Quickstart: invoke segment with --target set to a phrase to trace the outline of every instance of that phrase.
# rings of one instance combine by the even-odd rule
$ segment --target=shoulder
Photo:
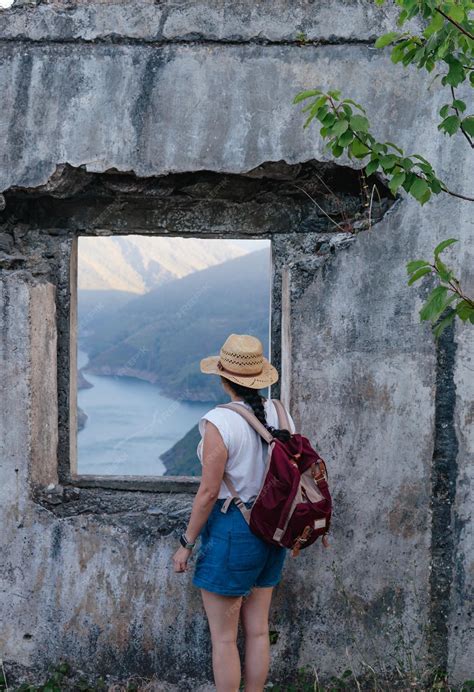
[[[213,423],[219,431],[223,439],[225,446],[229,447],[235,427],[241,417],[235,412],[229,409],[223,408],[217,406],[212,409],[203,415],[199,421],[199,430],[202,437],[204,434],[206,421]]]

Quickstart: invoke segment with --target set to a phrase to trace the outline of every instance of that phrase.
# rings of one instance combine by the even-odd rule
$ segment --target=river
[[[85,377],[94,387],[78,390],[78,404],[88,416],[85,428],[78,433],[78,473],[100,475],[135,475],[162,476],[166,468],[159,457],[185,435],[214,404],[176,401],[162,394],[157,386],[134,378],[126,377],[93,375],[85,373]],[[88,361],[87,353],[78,350],[78,366],[83,367]]]

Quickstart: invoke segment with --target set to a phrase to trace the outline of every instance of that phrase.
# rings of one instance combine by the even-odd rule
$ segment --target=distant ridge
[[[166,283],[140,296],[129,299],[126,304],[103,312],[97,320],[91,320],[88,332],[84,337],[82,346],[88,352],[90,360],[85,371],[94,373],[135,376],[158,384],[164,393],[173,398],[183,400],[216,401],[222,396],[218,378],[200,374],[199,362],[202,357],[216,353],[230,332],[255,334],[268,347],[268,328],[270,269],[269,250],[260,250]]]
[[[243,255],[248,249],[236,242],[189,238],[154,236],[129,235],[123,236],[88,237],[82,235],[79,240],[78,290],[109,290],[130,292],[136,294],[143,294],[152,289],[169,281]]]

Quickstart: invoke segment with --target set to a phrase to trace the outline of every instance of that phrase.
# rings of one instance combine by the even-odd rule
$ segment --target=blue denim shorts
[[[239,509],[233,502],[229,506],[226,514],[220,511],[225,500],[218,498],[200,534],[201,541],[197,555],[192,582],[196,586],[215,593],[230,596],[241,596],[248,595],[254,587],[266,587],[275,586],[280,580],[283,565],[288,549],[267,543],[254,534],[250,529]]]

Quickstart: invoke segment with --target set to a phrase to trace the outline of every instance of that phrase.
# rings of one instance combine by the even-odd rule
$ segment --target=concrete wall
[[[333,251],[317,255],[307,228],[282,225],[274,237],[275,293],[282,287],[282,389],[300,426],[328,460],[336,504],[331,551],[316,547],[288,562],[272,608],[272,628],[281,632],[274,649],[272,679],[285,679],[303,664],[313,663],[323,676],[370,665],[378,669],[411,652],[420,669],[427,668],[429,654],[459,682],[473,674],[468,602],[474,565],[469,470],[473,455],[474,331],[457,323],[435,348],[427,326],[418,322],[418,310],[430,286],[406,287],[405,261],[428,254],[438,239],[460,237],[450,260],[468,291],[474,289],[470,204],[443,197],[422,208],[403,196],[378,224],[345,242],[331,241]],[[377,133],[427,157],[450,187],[465,192],[472,172],[462,137],[442,141],[436,131],[436,112],[446,97],[416,73],[393,67],[387,54],[373,49],[373,37],[393,25],[393,9],[375,9],[371,2],[335,2],[227,3],[40,4],[24,2],[0,14],[1,159],[0,190],[45,185],[61,163],[100,172],[115,168],[142,176],[201,170],[243,174],[265,162],[329,161],[315,130],[301,130],[301,117],[290,102],[296,91],[309,86],[344,87],[344,93],[366,104]],[[61,322],[54,318],[64,310],[67,273],[48,271],[48,262],[69,249],[69,238],[56,229],[42,256],[28,250],[29,231],[7,212],[2,247],[2,322],[1,477],[0,652],[10,674],[18,679],[66,656],[88,674],[155,674],[184,690],[210,679],[209,642],[202,606],[189,578],[172,574],[170,559],[193,495],[78,488],[67,482],[44,491],[68,459],[55,453],[64,422],[58,413],[57,378],[64,377]],[[311,40],[302,46],[295,39],[301,31]],[[47,231],[35,230],[34,248]]]

